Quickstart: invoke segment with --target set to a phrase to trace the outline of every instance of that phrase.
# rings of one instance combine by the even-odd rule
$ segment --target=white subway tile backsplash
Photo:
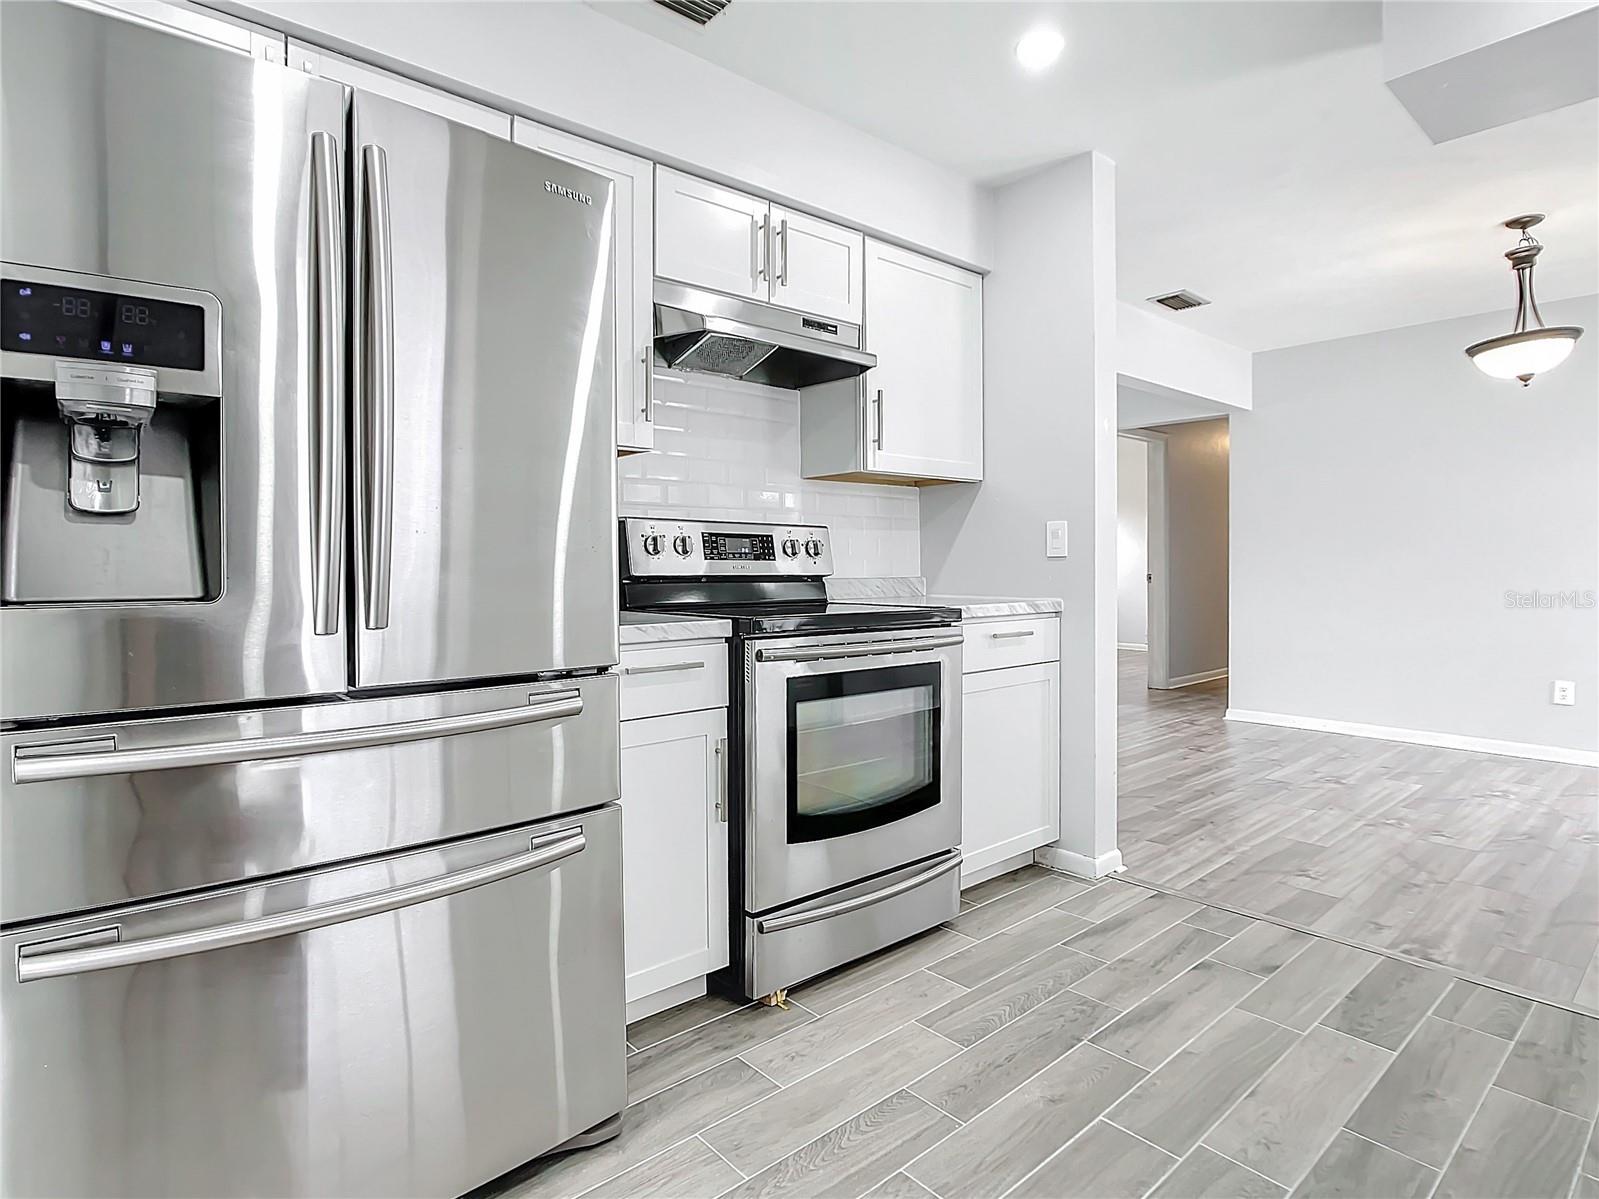
[[[664,374],[656,374],[656,450],[619,459],[619,504],[622,515],[658,515],[685,519],[797,521],[827,524],[832,530],[837,577],[917,576],[920,572],[919,493],[915,488],[806,480],[799,477],[798,395],[712,377]]]

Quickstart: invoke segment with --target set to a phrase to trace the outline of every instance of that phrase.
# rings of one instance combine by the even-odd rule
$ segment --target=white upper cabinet
[[[772,242],[772,302],[781,306],[859,325],[862,317],[863,262],[866,241],[861,233],[773,204],[771,208],[770,223]]]
[[[513,135],[515,142],[611,178],[614,208],[612,256],[614,265],[613,324],[615,339],[617,394],[617,450],[625,454],[654,448],[654,394],[652,368],[654,244],[652,162],[518,117],[514,123]]]
[[[983,473],[982,282],[980,275],[867,238],[864,243],[864,344],[879,364],[858,378],[814,386],[800,392],[801,474],[805,477],[859,481],[912,483],[980,481]]]
[[[869,472],[925,479],[976,481],[982,479],[983,453],[982,352],[982,279],[977,274],[883,243],[867,240],[865,270],[865,347],[878,357],[878,366],[864,375],[867,427],[866,467]]]
[[[769,298],[769,204],[763,200],[662,167],[656,170],[656,274],[661,277],[749,299],[765,301]]]
[[[862,320],[864,238],[863,234],[782,206],[661,167],[656,174],[657,247],[656,275],[675,281],[855,324]]]

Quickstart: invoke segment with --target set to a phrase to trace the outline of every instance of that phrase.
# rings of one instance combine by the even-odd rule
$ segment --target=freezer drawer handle
[[[950,636],[911,640],[891,640],[826,647],[761,648],[756,651],[758,661],[802,662],[842,658],[920,652],[963,644],[963,636]]]
[[[456,894],[555,863],[581,852],[587,844],[583,829],[576,828],[549,840],[535,839],[531,849],[515,855],[423,881],[273,915],[155,937],[52,952],[22,952],[17,959],[17,976],[20,983],[161,961],[177,957],[260,942],[380,914]]]
[[[756,924],[757,932],[761,934],[775,933],[853,912],[911,891],[948,873],[960,865],[962,858],[960,850],[951,850],[947,857],[939,860],[926,870],[875,891],[810,910],[789,915],[758,920]]]
[[[450,715],[400,723],[270,737],[116,750],[113,738],[96,739],[104,747],[76,753],[38,753],[49,745],[19,746],[13,750],[12,775],[18,784],[236,763],[384,746],[492,730],[579,715],[584,707],[580,690],[531,693],[526,706]]]

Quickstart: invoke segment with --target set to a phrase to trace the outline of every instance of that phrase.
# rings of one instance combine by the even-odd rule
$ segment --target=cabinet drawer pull
[[[690,671],[704,669],[707,664],[702,661],[687,662],[640,666],[624,666],[621,671],[625,675],[643,675]]]
[[[997,640],[1006,639],[1025,638],[1035,636],[1035,630],[1027,629],[1025,630],[1014,630],[990,633],[990,638]]]

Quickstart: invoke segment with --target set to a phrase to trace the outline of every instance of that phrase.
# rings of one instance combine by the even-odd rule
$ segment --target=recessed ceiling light
[[[1024,69],[1033,72],[1041,71],[1049,67],[1060,57],[1065,45],[1064,36],[1057,30],[1045,27],[1029,31],[1017,43],[1015,51],[1017,59]]]

